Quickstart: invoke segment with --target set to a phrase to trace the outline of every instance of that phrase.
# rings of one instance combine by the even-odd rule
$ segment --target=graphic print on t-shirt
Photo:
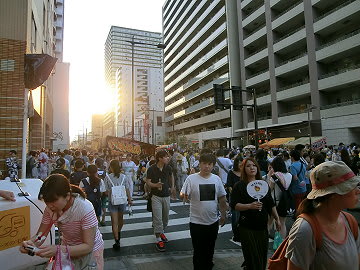
[[[211,201],[216,199],[215,196],[215,184],[201,184],[199,185],[200,197],[200,201]]]

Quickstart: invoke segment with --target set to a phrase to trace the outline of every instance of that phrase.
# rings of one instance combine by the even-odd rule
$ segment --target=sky
[[[63,62],[70,62],[70,80],[69,84],[70,90],[69,98],[70,108],[70,139],[73,140],[77,135],[91,130],[91,114],[105,113],[113,99],[105,88],[104,69],[104,45],[111,26],[112,25],[149,31],[158,32],[162,32],[162,7],[166,0],[65,0],[64,31],[64,53]]]

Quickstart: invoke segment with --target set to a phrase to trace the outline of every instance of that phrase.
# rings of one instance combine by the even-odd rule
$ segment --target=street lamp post
[[[134,82],[135,84],[134,75],[134,49],[135,45],[149,45],[154,46],[160,49],[165,49],[166,45],[161,43],[157,44],[153,44],[149,43],[138,42],[133,39],[135,38],[133,35],[131,41],[129,40],[123,40],[131,44],[131,62],[132,82],[132,96],[131,94],[132,99],[131,101],[132,107],[132,111],[131,109],[132,115],[131,135],[132,140],[134,140],[135,112],[135,99],[134,101],[135,95],[135,91]]]
[[[310,149],[312,149],[312,131],[311,127],[310,112],[314,109],[316,109],[316,106],[308,104],[307,109],[308,119],[308,123],[309,139]]]

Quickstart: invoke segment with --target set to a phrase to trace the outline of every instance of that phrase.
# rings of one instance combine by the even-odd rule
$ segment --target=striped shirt
[[[93,206],[90,201],[84,199],[80,196],[76,196],[73,205],[60,217],[58,222],[55,213],[50,210],[50,208],[46,207],[44,213],[42,220],[42,224],[49,224],[53,223],[58,226],[62,234],[62,244],[73,246],[78,245],[84,243],[82,237],[82,230],[90,229],[91,228],[96,227],[95,239],[94,243],[93,252],[104,248],[104,244],[101,233],[98,228],[98,222]]]

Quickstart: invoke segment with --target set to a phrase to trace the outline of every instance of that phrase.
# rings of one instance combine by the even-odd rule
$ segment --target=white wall
[[[68,149],[70,145],[69,130],[69,70],[70,64],[68,63],[59,62],[56,65],[53,83],[53,133],[52,137],[56,137],[57,139],[53,141],[53,148],[56,152],[57,149],[63,150]]]

